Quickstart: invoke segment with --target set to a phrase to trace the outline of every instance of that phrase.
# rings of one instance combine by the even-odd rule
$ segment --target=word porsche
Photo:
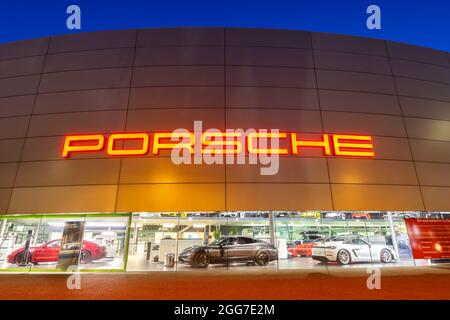
[[[106,147],[106,153],[111,156],[142,156],[150,153],[157,155],[163,150],[182,149],[192,155],[199,153],[203,154],[238,155],[246,152],[251,155],[301,155],[305,148],[320,148],[325,156],[358,157],[374,157],[372,136],[366,135],[342,134],[332,134],[324,133],[319,135],[321,139],[299,139],[299,133],[276,132],[264,130],[249,132],[229,131],[225,132],[219,131],[210,132],[208,131],[197,133],[187,131],[183,132],[145,133],[119,133],[107,135],[101,134],[73,135],[65,136],[62,157],[67,158],[75,153],[86,152],[101,152]],[[281,147],[279,143],[283,143],[287,146]]]

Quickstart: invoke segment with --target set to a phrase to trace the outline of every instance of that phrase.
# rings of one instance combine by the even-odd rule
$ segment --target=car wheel
[[[259,265],[262,266],[266,266],[269,262],[269,254],[265,251],[258,251],[255,258],[255,262]]]
[[[14,260],[16,265],[21,266],[25,266],[29,264],[31,259],[31,255],[29,252],[26,256],[25,252],[20,252],[20,253],[16,255],[15,260]]]
[[[351,262],[351,258],[350,254],[347,250],[343,249],[340,249],[337,255],[337,262],[342,265],[346,265],[350,263]]]
[[[389,263],[392,262],[393,259],[392,254],[389,250],[385,249],[383,249],[380,254],[380,258],[381,262],[385,263]]]
[[[82,252],[81,250],[80,257],[80,263],[87,263],[91,261],[91,255],[89,251],[85,250],[83,250]]]
[[[209,258],[205,251],[201,251],[203,252],[198,252],[194,257],[194,264],[193,264],[195,267],[204,268],[208,267],[209,263]]]

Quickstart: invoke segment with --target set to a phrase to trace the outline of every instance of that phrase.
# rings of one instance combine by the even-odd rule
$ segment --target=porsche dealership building
[[[450,258],[450,53],[382,40],[312,32],[263,29],[210,28],[175,28],[105,31],[41,38],[0,45],[0,272],[23,271],[65,271],[70,264],[87,271],[197,270],[238,269],[298,269],[302,268],[415,265],[439,263]],[[277,163],[273,172],[265,172],[264,154]],[[188,159],[174,157],[174,149],[180,144]],[[207,162],[206,154],[237,160]],[[266,260],[268,249],[276,258]],[[67,264],[68,255],[75,259]]]

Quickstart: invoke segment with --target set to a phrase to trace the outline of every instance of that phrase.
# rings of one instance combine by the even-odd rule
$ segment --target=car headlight
[[[336,247],[334,246],[326,246],[325,249],[336,249]]]

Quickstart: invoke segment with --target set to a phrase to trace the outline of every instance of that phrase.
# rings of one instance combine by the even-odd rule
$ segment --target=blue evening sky
[[[0,4],[0,42],[7,42],[22,39],[79,32],[66,29],[66,7],[71,4],[80,5],[82,12],[82,32],[100,30],[154,27],[212,26],[254,27],[318,31],[372,37],[420,45],[450,51],[450,0],[376,0],[372,1],[358,0],[301,0],[291,1],[279,0],[275,1],[233,0],[192,0],[188,1],[170,0],[157,1],[151,0],[74,0],[70,1],[62,0],[3,0]],[[371,4],[379,5],[382,10],[382,30],[367,30],[366,25],[366,7]]]

